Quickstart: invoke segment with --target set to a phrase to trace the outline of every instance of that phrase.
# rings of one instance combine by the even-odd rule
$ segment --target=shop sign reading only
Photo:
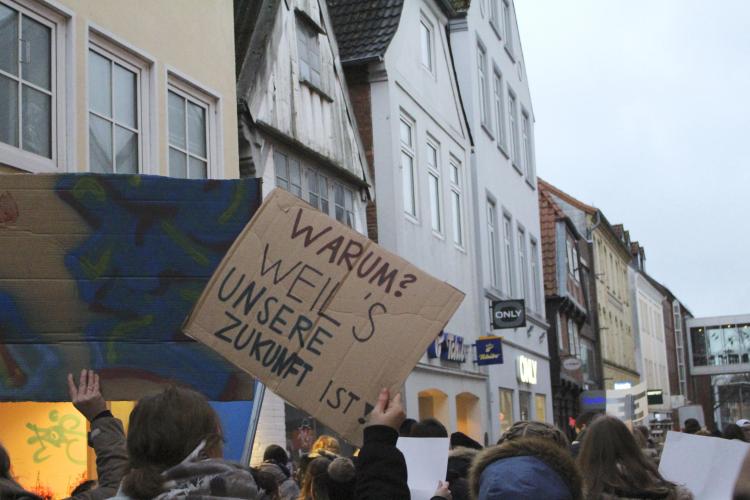
[[[524,299],[516,300],[493,301],[491,305],[492,323],[494,329],[502,329],[522,327],[526,325],[525,304]]]

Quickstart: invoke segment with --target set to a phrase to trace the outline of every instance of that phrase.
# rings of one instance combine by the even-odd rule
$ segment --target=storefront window
[[[546,396],[542,394],[535,394],[535,420],[542,422],[546,422]]]
[[[519,391],[519,420],[524,421],[531,420],[531,393],[527,391]]]
[[[750,324],[729,324],[701,327],[695,327],[690,329],[693,355],[693,365],[698,366],[719,366],[750,362]]]
[[[513,390],[509,389],[499,388],[499,400],[500,406],[499,410],[500,430],[501,434],[505,432],[513,423]]]

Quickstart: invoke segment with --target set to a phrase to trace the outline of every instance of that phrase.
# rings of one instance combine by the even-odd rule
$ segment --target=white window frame
[[[501,31],[501,15],[499,7],[498,2],[503,0],[490,0],[489,18],[489,22],[495,32],[499,38],[502,38]]]
[[[520,165],[520,156],[521,156],[519,139],[518,118],[517,110],[518,106],[518,99],[516,94],[508,85],[508,106],[510,141],[510,146],[511,160],[514,167],[522,175],[522,171]]]
[[[497,146],[506,157],[510,157],[507,151],[508,143],[507,144],[508,137],[506,119],[505,101],[503,93],[504,83],[502,74],[496,66],[493,73],[494,86],[493,91],[497,128]]]
[[[488,94],[489,90],[488,81],[488,66],[487,51],[482,42],[477,40],[477,69],[478,93],[480,117],[481,125],[491,137],[491,121],[489,117],[489,98]]]
[[[501,0],[503,3],[503,31],[505,39],[505,50],[511,58],[511,60],[515,61],[513,42],[512,10],[510,0]]]
[[[330,184],[333,194],[332,198],[333,202],[328,205],[332,207],[333,214],[328,214],[338,221],[356,230],[355,207],[355,191],[342,182],[334,179]],[[337,203],[335,195],[336,188],[341,188],[344,193],[344,206]],[[343,216],[344,220],[337,218],[336,209],[340,207],[343,211]],[[351,200],[351,210],[346,206],[347,194],[348,194]],[[351,219],[351,225],[347,221],[347,214],[349,214]]]
[[[112,62],[118,64],[132,72],[136,73],[137,83],[138,153],[138,173],[160,173],[154,170],[158,164],[155,153],[157,141],[154,135],[155,129],[153,123],[154,115],[154,76],[152,72],[155,62],[153,58],[123,41],[97,27],[89,26],[88,33],[87,48],[85,56],[86,64],[86,83],[85,87],[86,111],[85,119],[86,141],[86,169],[91,172],[90,147],[90,113],[97,114],[90,109],[89,94],[89,52],[93,51]],[[113,125],[113,163],[116,157]],[[114,116],[111,118],[99,117],[115,124]],[[115,170],[113,165],[113,173],[117,173]],[[114,92],[112,98],[114,102]]]
[[[486,210],[488,245],[488,252],[491,282],[490,283],[493,288],[499,289],[501,273],[499,263],[499,254],[497,246],[498,239],[497,210],[496,202],[492,198],[488,197],[486,202],[487,212]]]
[[[223,179],[225,175],[223,160],[222,110],[223,100],[220,94],[172,68],[166,68],[167,75],[167,87],[163,93],[164,103],[168,103],[168,91],[173,91],[195,103],[206,108],[207,161],[207,179]],[[168,116],[164,125],[165,141],[167,149],[167,175],[169,172],[169,156],[168,152],[169,144],[169,123]]]
[[[425,163],[427,172],[428,188],[428,195],[430,207],[430,224],[433,234],[441,238],[443,237],[444,229],[443,202],[442,197],[441,156],[440,143],[429,134],[425,143]],[[435,154],[435,165],[430,164],[430,150],[434,150]],[[435,199],[432,198],[432,189],[431,182],[435,182],[437,191]],[[434,226],[437,221],[437,227]],[[436,220],[432,219],[436,216]]]
[[[330,194],[330,188],[332,181],[328,176],[315,169],[306,168],[302,176],[302,182],[303,198],[306,191],[307,193],[307,201],[315,208],[324,213],[329,214],[331,205]],[[310,183],[313,176],[315,179],[317,191],[311,189]],[[325,185],[325,190],[321,190],[321,180]],[[317,197],[317,201],[313,201],[312,196]],[[325,201],[325,211],[323,201]]]
[[[449,157],[449,182],[451,194],[451,209],[453,225],[453,243],[460,249],[465,249],[464,224],[463,191],[463,165],[461,161],[451,154]],[[452,172],[455,167],[456,175],[454,180]],[[456,206],[458,210],[456,214]],[[457,200],[457,206],[455,203]]]
[[[504,275],[505,277],[503,285],[508,296],[513,296],[515,285],[515,265],[513,235],[513,226],[512,217],[509,213],[505,212],[503,214],[503,253],[505,257],[504,263],[507,268]]]
[[[521,128],[523,148],[523,169],[525,173],[527,181],[534,186],[535,180],[534,151],[532,125],[530,114],[527,110],[522,107],[521,112]]]
[[[73,13],[67,9],[44,2],[33,0],[0,0],[1,3],[14,10],[45,25],[51,29],[50,76],[50,90],[51,94],[50,111],[50,150],[52,158],[47,158],[25,150],[19,147],[0,142],[0,163],[31,173],[59,173],[73,170],[75,150],[75,124],[73,120],[75,105],[71,98],[75,95],[71,78],[75,73],[72,69],[73,37],[72,23]],[[3,75],[17,81],[21,78],[20,74],[16,77],[3,73]],[[20,110],[22,96],[20,92],[18,96]]]
[[[522,295],[522,298],[528,300],[529,295],[528,278],[528,259],[526,247],[526,234],[525,229],[519,225],[517,227],[517,249],[518,263],[520,291]]]
[[[408,219],[415,221],[419,221],[419,205],[417,167],[417,159],[415,147],[416,139],[416,124],[414,120],[402,111],[400,118],[399,125],[399,140],[400,146],[399,161],[402,172],[402,196],[409,190],[413,203],[413,212],[407,205],[407,199],[402,200],[403,206],[403,210]],[[410,165],[411,171],[410,179],[411,181],[411,186],[406,185],[407,178],[402,159],[404,155],[411,159]],[[410,133],[410,143],[408,144],[401,139],[401,125],[408,125]]]
[[[274,182],[276,186],[304,200],[304,171],[300,158],[283,150],[276,148],[273,153],[274,175]],[[299,184],[292,184],[291,167],[295,163],[299,173]],[[283,176],[277,160],[279,157],[283,157],[284,165],[284,171]],[[287,186],[283,187],[279,182],[279,179],[286,182]]]
[[[434,26],[432,22],[422,13],[420,17],[420,25],[419,29],[420,37],[420,61],[422,68],[426,70],[429,73],[434,75],[435,63],[435,47]],[[424,29],[427,33],[427,40],[428,44],[427,51],[428,60],[426,64],[423,59],[424,43],[423,34]]]
[[[530,241],[529,248],[529,256],[531,271],[531,279],[533,280],[531,288],[533,295],[533,302],[534,310],[540,313],[542,309],[541,305],[542,303],[540,290],[542,290],[541,282],[542,278],[539,271],[539,257],[538,242],[535,238],[530,236],[529,241]]]

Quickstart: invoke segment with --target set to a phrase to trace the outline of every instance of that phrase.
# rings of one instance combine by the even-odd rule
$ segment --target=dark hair
[[[355,467],[350,459],[340,457],[333,459],[326,457],[319,457],[312,460],[308,465],[300,490],[300,499],[331,500],[348,500],[353,497],[354,491]]]
[[[700,423],[694,418],[690,418],[685,420],[683,428],[683,432],[690,434],[694,434],[701,429]]]
[[[122,484],[123,492],[134,499],[145,499],[154,497],[163,492],[163,479],[161,472],[180,463],[205,440],[205,446],[201,452],[201,456],[212,457],[220,455],[222,446],[221,425],[218,417],[204,396],[194,391],[173,386],[156,395],[147,396],[138,401],[130,416],[127,443],[130,469]]]
[[[448,437],[448,433],[444,425],[435,418],[427,418],[413,425],[411,430],[410,437],[440,437],[444,438]]]
[[[510,428],[503,433],[497,443],[499,445],[507,441],[511,441],[517,439],[535,437],[546,439],[551,441],[561,448],[568,450],[570,444],[568,439],[562,431],[555,426],[548,423],[536,421],[517,421]]]
[[[286,452],[282,447],[278,445],[272,444],[267,447],[264,452],[263,461],[270,461],[280,465],[286,465],[288,462],[288,456]]]
[[[735,424],[730,423],[724,426],[723,431],[723,438],[731,440],[735,439],[740,441],[747,442],[742,428]]]
[[[667,495],[675,488],[674,484],[667,481],[661,476],[656,467],[639,448],[633,435],[621,420],[611,416],[602,416],[594,421],[587,429],[578,458],[579,468],[582,472],[588,499],[600,499],[605,492],[622,496],[629,496],[627,492],[638,491],[640,496],[649,495]]]
[[[262,471],[252,466],[250,470],[257,487],[265,492],[266,498],[273,500],[277,500],[280,498],[279,485],[273,475],[267,472]]]
[[[479,450],[483,449],[483,446],[478,442],[474,440],[467,435],[461,432],[455,432],[450,435],[450,447],[452,448],[461,447]]]
[[[576,426],[582,428],[582,427],[590,425],[593,420],[601,414],[596,412],[589,411],[579,414],[575,421]]]
[[[0,478],[5,479],[12,479],[10,472],[10,468],[11,464],[10,462],[10,458],[6,450],[2,444],[0,444]]]
[[[98,484],[96,480],[86,480],[82,482],[71,492],[70,496],[73,497],[76,495],[89,491],[95,488]]]
[[[399,429],[399,436],[404,437],[410,437],[413,426],[418,422],[416,420],[411,418],[406,418],[402,423]]]

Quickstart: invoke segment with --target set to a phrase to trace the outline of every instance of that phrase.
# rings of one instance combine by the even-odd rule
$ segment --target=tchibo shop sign
[[[520,382],[530,384],[537,384],[537,361],[522,355],[521,355],[516,358],[517,364],[517,377]]]

